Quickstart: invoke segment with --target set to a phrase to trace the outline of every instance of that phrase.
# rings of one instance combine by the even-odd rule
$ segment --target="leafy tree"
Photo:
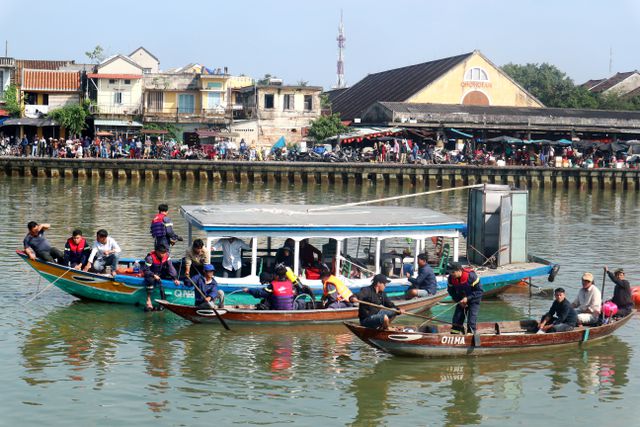
[[[22,110],[20,103],[18,99],[18,92],[17,88],[13,83],[7,87],[4,94],[4,98],[5,104],[3,108],[8,112],[11,117],[19,117]]]
[[[143,129],[156,130],[165,130],[169,133],[165,134],[172,139],[181,141],[183,139],[179,137],[181,135],[180,130],[174,123],[146,123]]]
[[[298,79],[297,85],[300,86],[304,87],[308,86],[308,84],[309,82],[305,80],[301,79],[299,81]]]
[[[309,136],[319,142],[326,140],[326,139],[346,132],[348,128],[342,123],[338,114],[334,114],[327,116],[322,116],[311,122],[309,130]]]
[[[89,59],[91,62],[97,64],[101,62],[105,59],[105,55],[104,50],[100,45],[96,45],[94,49],[90,51],[85,52],[85,54]]]
[[[87,128],[86,120],[90,114],[85,105],[75,104],[67,105],[49,112],[48,117],[58,122],[63,127],[67,129],[70,135],[80,136],[82,131]]]
[[[331,108],[332,105],[328,95],[326,94],[321,94],[320,97],[320,104],[322,109],[327,109]]]
[[[272,78],[277,78],[277,76],[266,73],[263,77],[257,81],[257,85],[268,85],[269,83]]]

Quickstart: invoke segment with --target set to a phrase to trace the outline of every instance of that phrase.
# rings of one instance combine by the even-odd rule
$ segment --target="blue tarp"
[[[272,152],[278,149],[285,147],[286,145],[285,137],[283,136],[278,139],[278,141],[272,146],[271,150]]]
[[[473,138],[473,135],[465,133],[456,129],[452,128],[450,128],[451,131],[455,133],[465,137],[468,138]]]

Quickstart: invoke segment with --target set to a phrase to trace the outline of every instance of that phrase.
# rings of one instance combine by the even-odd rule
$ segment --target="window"
[[[284,96],[284,100],[283,105],[284,103],[283,109],[286,110],[294,110],[294,95],[292,94],[285,94]]]
[[[481,68],[479,67],[475,67],[470,69],[465,73],[465,81],[489,81],[487,73]]]
[[[49,94],[42,94],[42,104],[40,105],[49,105]]]
[[[157,92],[149,92],[147,100],[147,107],[150,111],[157,112],[163,112],[163,92]]]
[[[117,79],[109,79],[109,84],[115,84],[117,83]]]
[[[131,80],[127,79],[125,79],[124,82],[125,85],[129,85],[131,84]]]
[[[215,109],[221,106],[222,103],[221,94],[220,92],[209,92],[208,94],[207,103],[208,109]]]
[[[143,68],[143,74],[151,74],[152,70],[151,68]]]
[[[207,88],[210,89],[222,89],[222,83],[220,82],[208,82],[207,84]]]
[[[272,94],[265,94],[264,97],[264,108],[267,109],[273,109],[274,107],[274,95]]]
[[[122,103],[122,92],[114,92],[114,104],[117,105],[121,105]]]
[[[191,114],[195,112],[195,99],[194,95],[190,94],[179,94],[178,99],[178,112],[184,114]]]
[[[304,95],[304,110],[307,111],[312,111],[313,109],[313,96],[311,95]]]

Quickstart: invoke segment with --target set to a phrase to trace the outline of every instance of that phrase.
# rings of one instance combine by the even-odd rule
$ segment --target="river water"
[[[159,202],[168,202],[178,234],[186,235],[186,226],[177,213],[180,204],[237,202],[292,203],[339,203],[397,194],[394,189],[346,187],[334,190],[320,187],[212,185],[185,183],[95,183],[13,178],[0,183],[0,268],[2,272],[0,324],[0,425],[212,425],[435,425],[612,425],[637,425],[637,414],[632,409],[640,392],[640,373],[631,362],[640,350],[636,318],[610,338],[580,349],[477,359],[427,360],[397,358],[382,354],[356,340],[342,325],[266,328],[234,327],[231,333],[214,326],[193,325],[169,313],[145,313],[134,307],[82,302],[53,287],[32,302],[24,304],[47,284],[15,256],[30,220],[52,223],[49,239],[60,248],[72,229],[80,227],[91,237],[97,228],[106,228],[120,242],[126,256],[141,256],[149,250],[148,224]],[[571,299],[575,296],[582,271],[593,271],[600,287],[603,264],[624,267],[633,285],[640,281],[637,235],[640,219],[638,194],[560,191],[530,193],[529,251],[562,264],[561,271],[553,285],[540,278],[533,283],[541,287],[565,286]],[[551,304],[551,299],[520,292],[482,303],[481,320],[519,319],[543,314]],[[466,219],[466,192],[452,192],[398,202],[408,205],[429,207]],[[611,295],[612,285],[607,283],[606,295]],[[411,324],[411,317],[399,321]]]

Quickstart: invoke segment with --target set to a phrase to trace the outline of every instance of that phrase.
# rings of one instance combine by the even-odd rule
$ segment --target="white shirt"
[[[601,308],[602,299],[600,290],[596,286],[592,284],[588,289],[582,288],[581,287],[575,300],[572,304],[578,313],[589,313],[599,315]]]
[[[90,256],[88,260],[89,264],[93,262],[94,258],[101,259],[105,258],[104,251],[115,251],[115,253],[120,253],[121,249],[116,241],[112,237],[108,236],[104,245],[96,240],[93,244],[92,250]]]
[[[240,269],[242,265],[241,253],[241,249],[250,250],[251,246],[239,239],[235,239],[232,243],[229,239],[219,239],[213,246],[214,250],[223,250],[223,259],[222,266],[227,270],[231,271]]]

